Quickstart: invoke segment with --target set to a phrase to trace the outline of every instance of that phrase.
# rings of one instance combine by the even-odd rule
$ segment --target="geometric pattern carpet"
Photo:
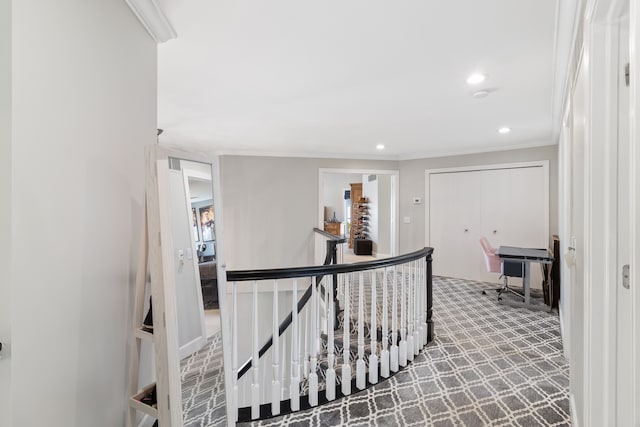
[[[207,345],[200,350],[181,362],[182,398],[183,412],[184,427],[226,426],[226,415],[223,360],[221,340],[221,334],[218,332],[209,338]]]
[[[344,425],[356,427],[382,426],[571,426],[569,403],[569,368],[563,356],[558,315],[497,304],[495,291],[483,296],[481,290],[496,287],[492,284],[433,276],[433,315],[435,326],[435,338],[405,369],[389,379],[347,398],[305,411],[246,424],[253,426],[333,426]]]

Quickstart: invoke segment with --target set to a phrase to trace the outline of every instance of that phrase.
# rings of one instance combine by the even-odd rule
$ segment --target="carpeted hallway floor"
[[[570,426],[569,399],[569,368],[563,356],[558,317],[548,313],[498,305],[494,293],[484,297],[480,291],[493,285],[434,276],[434,314],[436,338],[409,366],[387,381],[344,399],[306,411],[248,424],[258,426],[426,426]],[[208,386],[202,387],[196,378],[183,392],[189,390],[190,403],[185,404],[185,426],[206,426],[217,425],[218,416],[211,416],[213,412],[219,413],[220,397],[211,398],[216,391]],[[191,358],[191,366],[205,366],[198,363],[200,353],[214,357],[213,349],[206,348]],[[202,375],[203,381],[216,382],[205,371]],[[196,390],[206,390],[202,399]]]

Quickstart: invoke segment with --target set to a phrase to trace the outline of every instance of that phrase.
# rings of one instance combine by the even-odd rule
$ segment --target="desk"
[[[549,310],[548,306],[531,304],[530,297],[530,263],[535,262],[543,264],[551,264],[554,259],[547,249],[543,249],[524,248],[505,246],[500,246],[495,253],[503,260],[518,261],[524,265],[523,274],[524,302],[506,300],[504,299],[499,302],[516,307],[521,307],[538,310]]]

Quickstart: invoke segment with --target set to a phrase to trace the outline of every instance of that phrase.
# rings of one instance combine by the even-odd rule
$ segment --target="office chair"
[[[504,278],[503,285],[499,288],[492,289],[498,292],[498,300],[501,300],[502,293],[506,291],[512,292],[522,298],[524,298],[524,296],[508,286],[508,277],[516,277],[523,278],[524,263],[518,262],[503,260],[497,255],[495,249],[490,244],[486,237],[482,236],[480,239],[480,243],[484,254],[487,271],[491,273],[500,273],[500,278]],[[486,295],[486,289],[481,292]]]

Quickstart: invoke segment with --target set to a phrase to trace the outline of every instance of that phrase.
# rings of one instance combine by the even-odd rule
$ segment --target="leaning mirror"
[[[212,165],[188,160],[171,157],[169,161],[169,190],[171,215],[172,239],[174,245],[175,277],[181,380],[181,389],[184,426],[226,426],[226,417],[222,341],[217,273],[218,269],[216,229],[216,212],[213,194]]]
[[[221,318],[225,310],[225,295],[226,281],[223,259],[219,189],[219,178],[216,158],[190,154],[165,148],[153,147],[149,152],[147,199],[149,246],[149,268],[152,286],[154,359],[157,379],[157,418],[159,426],[224,426],[228,425],[222,339],[223,335]]]

